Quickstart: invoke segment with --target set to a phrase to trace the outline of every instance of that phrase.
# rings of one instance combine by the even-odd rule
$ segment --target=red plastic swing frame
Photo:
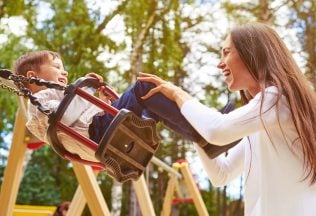
[[[95,152],[99,145],[92,140],[80,134],[71,128],[64,124],[59,121],[56,123],[56,127],[67,134],[68,135],[81,143],[90,149]],[[83,90],[79,87],[77,87],[75,91],[76,94],[97,106],[107,112],[113,116],[115,116],[119,111],[119,110],[109,104],[106,103],[100,99],[90,94]],[[100,162],[96,162],[83,159],[76,155],[67,152],[62,156],[65,158],[69,160],[78,162],[87,165],[91,166],[95,169],[100,170],[106,169],[104,164]],[[104,92],[108,94],[111,98],[115,100],[119,98],[118,94],[108,86],[103,86],[105,87]]]

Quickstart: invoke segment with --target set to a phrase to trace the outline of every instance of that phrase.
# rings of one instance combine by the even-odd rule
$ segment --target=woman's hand
[[[181,107],[186,100],[189,100],[193,98],[186,92],[179,87],[178,87],[171,83],[166,81],[155,75],[140,72],[139,75],[138,79],[139,81],[150,82],[158,86],[154,88],[149,91],[146,95],[142,97],[142,99],[146,99],[159,92],[161,93],[171,100],[177,103],[178,107],[181,108]]]

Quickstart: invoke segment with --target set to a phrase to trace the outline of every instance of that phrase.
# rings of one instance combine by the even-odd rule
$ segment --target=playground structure
[[[18,97],[19,106],[16,114],[12,142],[6,168],[4,174],[0,194],[0,215],[12,215],[19,188],[23,175],[23,171],[26,165],[25,162],[26,157],[32,149],[35,149],[41,145],[41,142],[34,141],[25,126],[26,118],[26,104],[22,97]],[[86,203],[92,215],[110,215],[110,212],[96,180],[96,176],[98,175],[98,171],[94,171],[92,167],[87,165],[72,161],[73,169],[79,184],[79,185],[74,195],[67,215],[81,215]],[[179,185],[180,180],[185,185],[199,215],[203,216],[208,214],[207,210],[203,201],[200,193],[191,173],[187,162],[180,162],[174,163],[172,168],[157,158],[154,156],[150,162],[162,168],[170,174],[170,178],[168,184],[161,215],[165,216],[170,215],[174,195],[181,199],[184,198]],[[132,182],[142,214],[147,216],[154,216],[155,213],[144,175],[141,175],[137,181]],[[10,86],[10,83],[5,84]]]

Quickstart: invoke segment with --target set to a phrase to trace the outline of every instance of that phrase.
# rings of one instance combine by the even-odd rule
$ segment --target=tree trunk
[[[129,211],[128,215],[131,216],[142,216],[140,208],[138,202],[136,194],[133,187],[131,185],[130,190],[131,190],[130,192]]]
[[[121,211],[122,203],[121,204],[122,198],[122,184],[114,180],[111,192],[111,204],[112,202],[111,216],[119,216],[121,215]]]

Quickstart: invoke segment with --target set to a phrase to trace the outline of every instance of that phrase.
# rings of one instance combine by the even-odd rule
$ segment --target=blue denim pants
[[[124,108],[129,110],[133,112],[137,115],[141,117],[143,116],[154,119],[158,122],[162,122],[168,127],[180,135],[184,138],[196,142],[200,142],[202,138],[190,124],[183,116],[180,111],[175,102],[170,100],[162,94],[158,93],[149,98],[145,100],[141,99],[141,97],[147,94],[155,85],[151,83],[138,81],[126,90],[119,99],[112,103],[112,106],[120,110],[120,109]],[[98,143],[101,139],[107,128],[114,117],[108,113],[103,114],[105,115],[99,116],[95,116],[89,128],[89,134],[91,139]]]

